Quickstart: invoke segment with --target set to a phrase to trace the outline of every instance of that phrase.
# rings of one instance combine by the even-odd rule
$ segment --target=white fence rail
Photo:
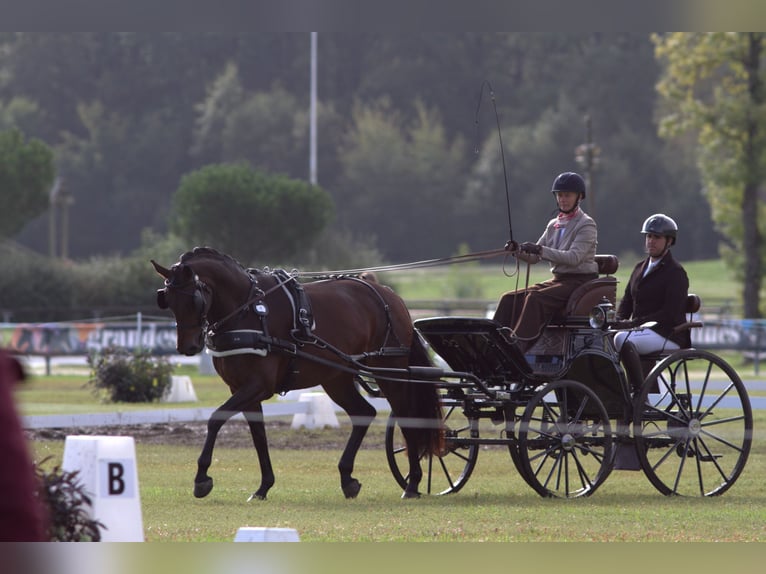
[[[66,428],[79,428],[103,426],[124,426],[148,424],[158,424],[207,421],[214,411],[214,407],[199,407],[197,408],[174,408],[151,410],[85,414],[33,415],[23,417],[22,424],[25,429]],[[264,418],[284,416],[292,416],[309,413],[312,406],[309,401],[290,400],[263,404],[263,412]],[[367,400],[380,412],[390,411],[390,407],[387,401],[381,398],[368,398]],[[342,412],[341,408],[332,402],[335,412]],[[232,418],[244,419],[243,415],[239,413]]]

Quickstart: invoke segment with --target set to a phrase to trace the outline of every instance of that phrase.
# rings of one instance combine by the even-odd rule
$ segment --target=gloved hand
[[[542,250],[542,246],[535,243],[529,242],[525,242],[520,245],[520,251],[531,254],[540,255]]]
[[[635,322],[633,320],[625,319],[618,319],[609,326],[613,329],[620,330],[625,330],[633,328],[635,326]]]
[[[517,242],[513,240],[509,240],[505,245],[504,248],[506,251],[515,252],[518,250],[519,246]]]

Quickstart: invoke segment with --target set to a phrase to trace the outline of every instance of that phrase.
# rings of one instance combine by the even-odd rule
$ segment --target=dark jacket
[[[645,268],[649,261],[649,257],[637,264],[632,273],[617,311],[617,319],[632,319],[638,324],[655,320],[658,324],[652,329],[661,335],[677,343],[682,349],[692,346],[688,329],[671,337],[672,328],[687,321],[685,313],[689,284],[688,277],[683,267],[673,257],[669,250],[660,261],[646,276],[642,277]]]

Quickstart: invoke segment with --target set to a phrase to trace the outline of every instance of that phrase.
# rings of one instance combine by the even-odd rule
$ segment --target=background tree
[[[726,239],[722,252],[725,260],[742,271],[744,312],[746,317],[761,318],[759,306],[764,264],[763,241],[766,192],[763,183],[766,172],[766,95],[764,81],[766,33],[676,33],[654,36],[657,55],[666,66],[657,88],[665,99],[660,133],[670,138],[691,131],[696,139],[699,168],[716,225]]]
[[[281,175],[270,175],[253,169],[244,164],[208,166],[184,176],[174,197],[171,218],[171,230],[190,245],[210,246],[230,254],[245,265],[271,265],[288,260],[310,245],[332,219],[333,209],[330,197],[319,187]]]
[[[591,113],[594,139],[603,152],[586,210],[595,207],[602,250],[618,253],[641,250],[640,237],[624,229],[638,229],[646,214],[635,209],[636,198],[652,197],[650,210],[684,214],[683,237],[676,250],[680,257],[697,259],[716,255],[718,237],[713,230],[707,201],[699,201],[700,182],[688,141],[662,142],[653,123],[659,66],[647,33],[465,33],[436,34],[324,33],[319,35],[319,181],[339,208],[338,236],[373,237],[384,256],[408,260],[454,253],[463,242],[473,249],[497,247],[507,238],[503,173],[497,154],[496,122],[485,100],[478,135],[474,119],[479,89],[485,80],[492,81],[507,149],[508,175],[516,227],[534,226],[523,238],[535,237],[551,210],[548,186],[558,171],[577,168],[573,150],[584,141],[584,114]],[[213,163],[246,161],[254,168],[308,180],[309,34],[192,32],[140,33],[22,33],[0,34],[0,113],[30,136],[44,140],[55,152],[57,166],[75,200],[70,212],[70,255],[75,258],[128,253],[139,245],[145,227],[165,234],[173,194],[183,175]],[[382,99],[389,102],[380,121],[396,126],[405,151],[387,148],[370,133],[365,149],[392,154],[364,159],[353,141],[359,131],[357,107],[374,109]],[[17,242],[47,252],[47,220],[38,217],[16,236]],[[424,154],[416,149],[412,130],[421,123],[444,140]],[[392,208],[401,201],[403,206],[379,233],[383,218],[361,224],[372,212],[354,213],[352,206]],[[438,237],[423,230],[424,222],[439,217]],[[426,155],[437,160],[415,164]],[[397,170],[382,169],[397,160]]]
[[[11,237],[20,231],[28,221],[47,210],[49,205],[49,193],[55,174],[52,151],[47,145],[36,139],[26,140],[19,130],[14,129],[0,133],[0,202],[3,206],[0,210],[0,239]]]
[[[339,217],[344,227],[377,238],[383,254],[389,259],[399,262],[444,256],[450,248],[457,222],[455,198],[459,197],[464,180],[466,157],[465,142],[460,138],[448,139],[438,111],[426,108],[420,100],[413,103],[418,116],[410,123],[406,123],[402,115],[391,109],[390,100],[384,98],[371,105],[359,104],[354,111],[354,126],[348,135],[340,158],[343,168],[342,179],[336,189]]]

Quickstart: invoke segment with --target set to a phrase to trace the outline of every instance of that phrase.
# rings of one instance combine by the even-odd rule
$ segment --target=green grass
[[[392,285],[406,301],[449,299],[459,298],[461,294],[469,292],[469,298],[496,301],[503,292],[523,287],[526,281],[527,266],[523,265],[517,270],[512,259],[504,267],[501,259],[492,259],[492,264],[479,265],[471,263],[412,270],[380,273],[380,281]],[[690,279],[690,291],[701,296],[704,308],[705,302],[718,306],[725,301],[733,302],[736,308],[741,308],[741,285],[736,279],[733,271],[726,267],[722,260],[683,262]],[[638,257],[630,260],[621,260],[619,270],[615,275],[619,282],[618,293],[620,297]],[[530,267],[530,284],[550,278],[549,264],[542,263]]]
[[[175,374],[189,374],[192,378],[194,389],[199,401],[194,403],[103,403],[94,395],[86,384],[87,376],[81,375],[70,375],[32,376],[16,388],[15,395],[21,411],[23,415],[40,415],[138,411],[157,409],[217,406],[224,402],[229,395],[228,388],[218,376],[201,375],[193,371],[197,370],[187,366],[176,369]]]
[[[400,500],[400,489],[392,477],[382,449],[363,449],[359,455],[354,473],[364,485],[359,498],[346,501],[340,492],[336,466],[340,450],[271,450],[277,481],[267,501],[245,502],[257,486],[260,477],[254,449],[229,448],[222,439],[215,453],[211,474],[217,485],[206,499],[194,499],[191,490],[199,448],[159,446],[137,442],[137,459],[145,537],[150,542],[179,541],[206,542],[231,541],[241,525],[296,528],[303,542],[377,542],[381,541],[440,542],[621,541],[725,542],[766,541],[766,439],[756,431],[754,447],[744,473],[726,495],[709,499],[665,497],[655,490],[641,472],[617,471],[589,498],[573,500],[544,499],[535,494],[518,475],[504,447],[487,447],[481,451],[474,473],[462,491],[446,496],[425,496],[418,500]],[[64,442],[43,440],[32,445],[39,460],[49,455],[60,461]],[[764,428],[766,413],[756,413],[756,429]],[[383,424],[376,424],[372,433],[382,433]],[[285,429],[272,432],[299,433]]]

